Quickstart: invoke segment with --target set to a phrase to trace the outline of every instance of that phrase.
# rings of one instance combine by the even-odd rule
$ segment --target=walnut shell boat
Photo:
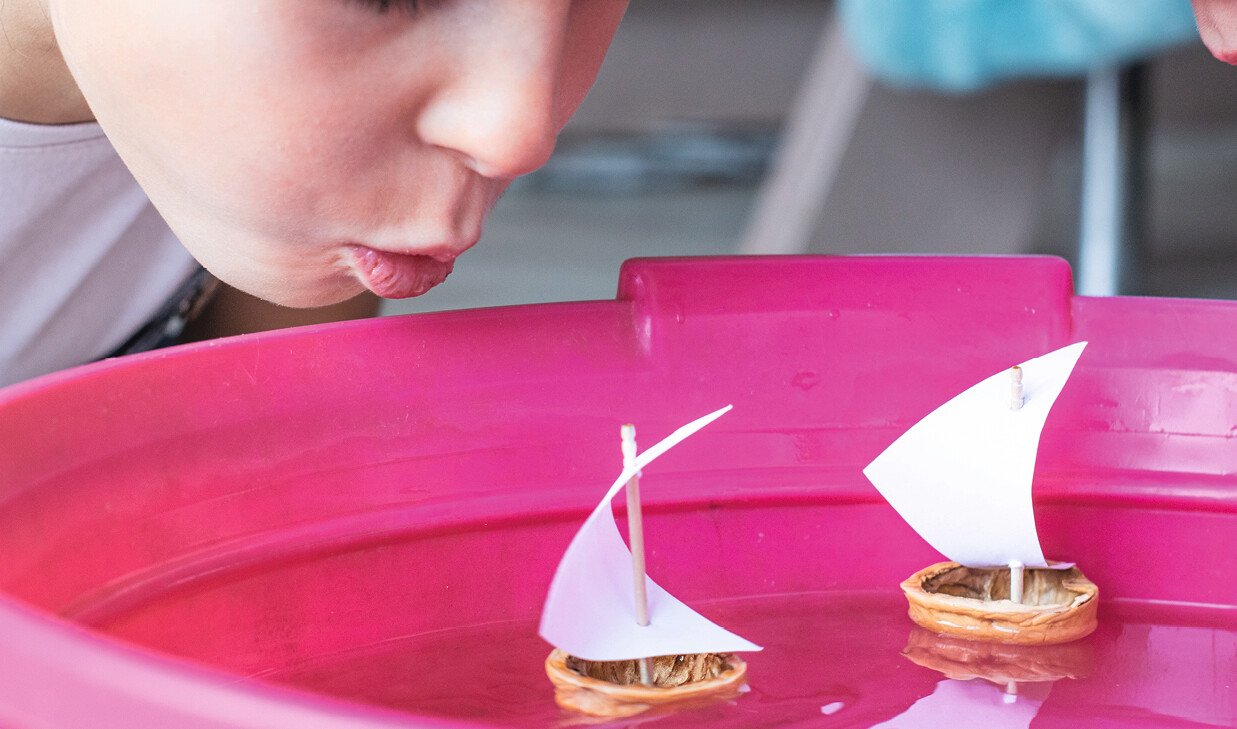
[[[740,693],[746,673],[746,664],[739,656],[727,655],[725,669],[717,677],[694,681],[671,687],[648,686],[640,684],[620,684],[588,676],[570,667],[567,663],[571,657],[564,651],[555,648],[545,660],[545,670],[555,688],[556,702],[563,708],[594,716],[618,718],[633,716],[656,708],[707,700],[731,698]]]
[[[920,570],[900,584],[909,602],[909,615],[916,624],[931,631],[967,639],[1024,645],[1044,645],[1064,643],[1085,637],[1096,628],[1098,588],[1075,567],[1066,570],[1046,569],[1026,569],[1024,579],[1023,603],[1015,603],[1009,599],[1009,570],[1002,568],[969,568],[954,562],[942,562]]]

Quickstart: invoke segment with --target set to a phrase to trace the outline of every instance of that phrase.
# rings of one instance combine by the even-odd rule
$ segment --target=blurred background
[[[461,259],[448,283],[417,299],[384,302],[385,314],[536,302],[613,298],[620,262],[630,257],[746,253],[1058,254],[1072,261],[1080,293],[1237,298],[1237,70],[1213,59],[1198,40],[1186,0],[1032,3],[1009,0],[846,0],[836,5],[818,0],[633,0],[595,87],[565,132],[548,167],[516,183],[497,208],[481,242]]]

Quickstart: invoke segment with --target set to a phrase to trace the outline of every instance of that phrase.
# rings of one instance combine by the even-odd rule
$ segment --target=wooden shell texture
[[[635,661],[599,662],[585,662],[557,649],[550,653],[545,662],[546,673],[554,685],[557,703],[563,708],[594,716],[615,718],[632,716],[657,708],[678,704],[732,697],[740,692],[746,672],[746,662],[731,654],[710,654],[699,656],[664,656],[654,659],[654,687],[638,683]]]
[[[915,623],[928,630],[967,639],[1025,645],[1046,645],[1064,643],[1085,637],[1095,629],[1099,589],[1075,567],[1067,570],[1029,569],[1025,570],[1023,602],[1015,603],[1009,599],[1009,569],[969,568],[950,561],[932,565],[907,578],[901,585],[909,604],[909,615]]]

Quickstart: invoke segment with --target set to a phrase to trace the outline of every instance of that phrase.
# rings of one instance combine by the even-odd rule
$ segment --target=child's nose
[[[418,117],[417,132],[422,142],[456,151],[465,157],[467,164],[478,173],[493,178],[510,179],[542,167],[552,154],[561,122],[558,104],[561,57],[566,29],[565,16],[547,11],[523,18],[523,27],[510,29],[507,38],[489,38],[473,46],[475,55],[440,87]]]
[[[422,114],[419,135],[424,143],[456,151],[464,156],[469,167],[486,177],[508,179],[528,173],[542,166],[549,158],[555,146],[558,124],[554,117],[552,94],[541,89],[507,88],[488,91],[481,88],[473,88],[447,99],[442,98]]]

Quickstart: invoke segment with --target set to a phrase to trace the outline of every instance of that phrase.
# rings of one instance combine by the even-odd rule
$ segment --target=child
[[[106,355],[131,338],[169,298],[182,317],[195,285],[183,286],[196,268],[174,240],[219,279],[266,301],[292,307],[317,307],[344,301],[365,290],[387,297],[417,296],[445,279],[458,255],[478,241],[485,216],[512,179],[545,163],[560,130],[592,84],[627,0],[72,0],[5,0],[0,12],[0,150],[0,384]]]

